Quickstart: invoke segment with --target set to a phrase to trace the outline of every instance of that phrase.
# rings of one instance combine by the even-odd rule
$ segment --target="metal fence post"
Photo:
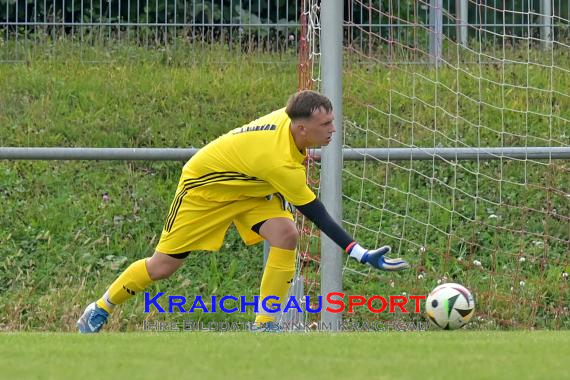
[[[552,5],[551,0],[541,0],[540,7],[540,19],[541,25],[540,29],[540,33],[543,49],[550,49],[552,45],[552,15]]]
[[[442,50],[443,23],[442,0],[430,0],[429,18],[430,26],[430,37],[429,48],[430,62],[433,64],[438,65],[441,58]]]
[[[457,32],[458,38],[458,42],[463,46],[467,47],[468,43],[468,0],[457,0],[456,5],[457,20],[458,34]]]

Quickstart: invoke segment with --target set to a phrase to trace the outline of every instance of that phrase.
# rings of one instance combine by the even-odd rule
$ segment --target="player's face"
[[[331,142],[333,133],[337,131],[336,130],[333,124],[334,118],[333,113],[327,113],[323,108],[315,111],[310,118],[306,120],[305,124],[306,139],[310,146],[326,146]]]

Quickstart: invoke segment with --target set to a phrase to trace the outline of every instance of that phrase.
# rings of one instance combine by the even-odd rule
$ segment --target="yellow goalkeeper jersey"
[[[232,130],[208,144],[185,164],[177,191],[186,191],[191,195],[218,202],[240,200],[280,193],[292,204],[297,206],[307,204],[315,199],[315,195],[306,184],[306,171],[304,166],[305,152],[298,151],[290,131],[291,121],[284,108],[273,112],[239,128]]]

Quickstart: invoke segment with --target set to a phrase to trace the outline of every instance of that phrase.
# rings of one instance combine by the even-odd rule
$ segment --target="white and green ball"
[[[426,313],[432,324],[442,329],[449,330],[454,330],[462,327],[467,324],[474,314],[475,306],[475,301],[473,296],[469,290],[460,284],[452,283],[447,283],[438,286],[431,291],[426,300]]]

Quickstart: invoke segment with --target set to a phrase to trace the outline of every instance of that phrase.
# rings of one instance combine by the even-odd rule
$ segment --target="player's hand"
[[[386,271],[398,271],[406,269],[410,267],[409,263],[404,260],[400,258],[391,258],[384,256],[392,251],[390,246],[383,246],[383,247],[370,251],[366,251],[362,257],[361,262],[369,265],[375,268]]]

